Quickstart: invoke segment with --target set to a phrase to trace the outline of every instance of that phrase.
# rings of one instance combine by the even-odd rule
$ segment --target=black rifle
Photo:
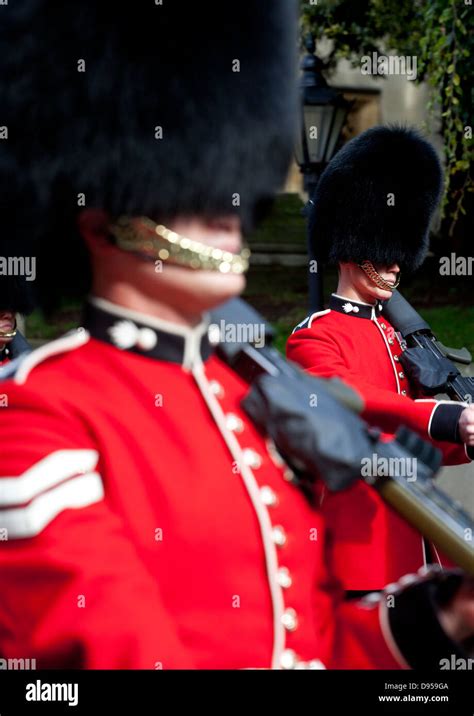
[[[369,428],[355,413],[362,411],[363,403],[357,394],[338,380],[324,380],[308,375],[295,365],[285,360],[271,345],[274,335],[273,330],[260,315],[240,299],[234,299],[211,313],[211,320],[218,325],[234,326],[233,336],[243,335],[242,328],[249,327],[248,333],[260,333],[259,348],[250,340],[222,342],[217,352],[252,388],[241,404],[257,425],[273,439],[279,451],[295,472],[295,482],[310,498],[314,479],[321,478],[331,490],[344,489],[357,479],[362,479],[381,494],[385,501],[428,539],[436,543],[457,565],[474,575],[474,522],[461,506],[436,487],[432,479],[441,464],[441,455],[434,447],[406,428],[401,428],[391,442],[379,440],[380,431]],[[389,474],[361,477],[362,460],[374,456],[391,461],[392,465],[410,458],[416,460],[417,472],[416,479],[412,481],[394,471]],[[317,407],[310,407],[309,396],[318,396]],[[262,345],[262,332],[266,336]]]
[[[385,304],[382,312],[387,318],[395,329],[400,332],[406,344],[406,348],[400,357],[405,372],[417,392],[424,395],[435,395],[439,393],[445,393],[452,399],[463,402],[474,403],[474,376],[463,376],[453,361],[460,364],[469,365],[472,360],[471,353],[465,348],[458,350],[446,347],[435,337],[430,327],[410,304],[396,289],[392,296]]]

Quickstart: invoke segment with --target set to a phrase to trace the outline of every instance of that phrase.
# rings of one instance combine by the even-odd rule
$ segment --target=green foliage
[[[441,131],[443,136],[446,160],[446,176],[443,212],[449,219],[449,232],[451,236],[460,214],[464,214],[469,192],[474,192],[472,169],[474,157],[474,145],[468,129],[471,125],[474,95],[474,7],[463,0],[319,0],[317,5],[306,1],[301,2],[303,30],[312,32],[317,39],[327,37],[334,41],[333,47],[326,59],[330,70],[341,56],[348,59],[355,65],[360,65],[360,57],[375,51],[382,52],[392,50],[403,56],[416,56],[418,65],[418,82],[426,80],[432,89],[429,107],[433,115],[442,115]]]

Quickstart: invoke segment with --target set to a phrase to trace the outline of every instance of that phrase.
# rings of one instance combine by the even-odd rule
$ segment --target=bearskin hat
[[[133,3],[102,3],[95,0],[24,0],[3,7],[0,28],[0,125],[8,126],[8,141],[0,144],[0,176],[14,184],[6,211],[21,211],[20,220],[9,220],[19,241],[26,231],[42,233],[40,272],[51,290],[66,275],[65,288],[85,278],[85,253],[72,229],[81,207],[95,207],[107,210],[113,219],[122,214],[147,216],[164,224],[177,215],[212,217],[238,213],[246,232],[285,180],[295,135],[297,100],[295,73],[297,49],[296,3],[292,0],[249,0],[229,8],[225,3],[182,0],[139,0]]]
[[[30,284],[26,280],[23,276],[14,276],[6,275],[0,277],[0,314],[2,310],[10,310],[15,313],[20,313],[24,315],[31,313],[34,308],[34,294]],[[2,259],[7,257],[0,257]]]
[[[322,174],[314,194],[310,220],[310,234],[316,256],[327,263],[370,261],[374,264],[385,265],[397,262],[402,270],[413,271],[422,264],[428,248],[430,223],[439,201],[442,187],[442,171],[436,151],[415,129],[379,126],[370,129],[348,142],[335,156]]]

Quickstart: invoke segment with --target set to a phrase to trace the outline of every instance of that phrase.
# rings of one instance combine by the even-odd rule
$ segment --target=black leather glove
[[[375,450],[365,423],[330,394],[327,382],[296,371],[290,376],[280,374],[276,376],[262,374],[255,380],[249,393],[242,401],[243,408],[256,424],[273,439],[279,451],[292,468],[311,475],[314,480],[319,475],[331,491],[337,491],[348,487],[360,477],[362,459]]]

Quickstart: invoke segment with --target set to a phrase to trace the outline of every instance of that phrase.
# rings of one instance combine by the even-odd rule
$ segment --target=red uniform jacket
[[[38,668],[65,666],[95,668],[395,668],[405,664],[387,627],[385,603],[344,603],[327,566],[325,521],[291,482],[291,474],[272,445],[251,423],[239,406],[248,387],[214,354],[206,336],[206,325],[187,330],[95,299],[85,323],[86,327],[38,349],[24,359],[12,380],[0,384],[0,392],[8,397],[8,407],[0,408],[0,657],[36,658]]]
[[[432,400],[414,400],[409,383],[399,362],[402,347],[393,328],[380,313],[383,305],[371,306],[335,295],[331,297],[330,309],[314,314],[297,326],[287,343],[287,356],[315,375],[341,378],[357,390],[365,402],[364,419],[390,434],[403,424],[427,439],[453,429],[452,420],[463,408],[456,402],[452,409],[440,409],[444,402]],[[337,575],[348,591],[363,591],[383,588],[386,583],[396,581],[406,572],[415,571],[425,562],[422,536],[390,508],[374,490],[361,481],[342,493],[325,493],[321,503],[333,536],[333,564]],[[445,464],[455,464],[468,461],[464,447],[447,442],[436,442],[444,452]]]

